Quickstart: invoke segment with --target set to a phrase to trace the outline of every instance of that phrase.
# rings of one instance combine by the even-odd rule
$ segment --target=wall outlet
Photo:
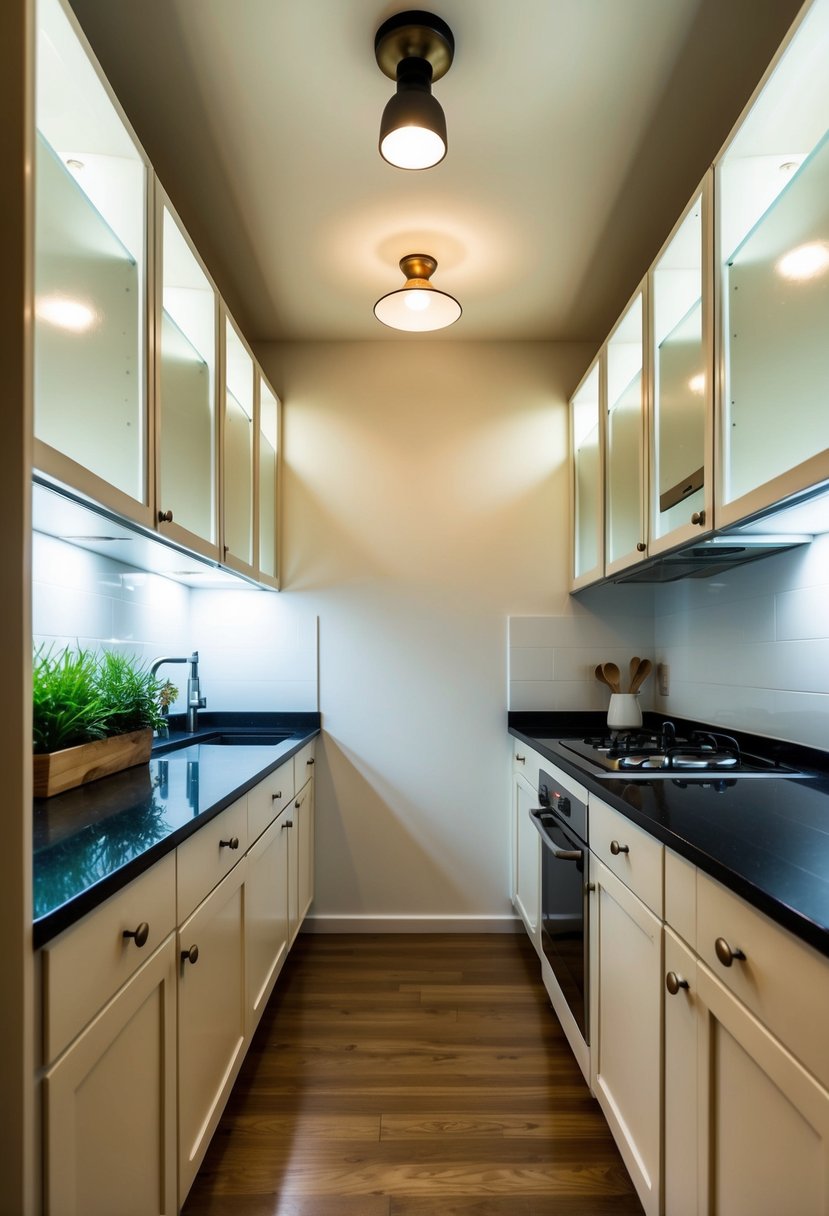
[[[658,691],[661,696],[669,696],[669,691],[670,681],[669,677],[670,673],[669,665],[665,663],[659,663],[657,666],[657,679]]]

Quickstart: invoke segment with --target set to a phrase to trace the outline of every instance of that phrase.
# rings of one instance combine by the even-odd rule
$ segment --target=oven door
[[[543,808],[530,812],[541,837],[543,845],[541,856],[541,915],[540,936],[543,953],[571,1015],[585,1044],[589,1045],[588,1019],[589,1001],[589,852],[585,844],[552,811]]]

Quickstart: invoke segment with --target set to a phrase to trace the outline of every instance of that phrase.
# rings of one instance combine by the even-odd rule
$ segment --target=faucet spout
[[[205,707],[207,703],[206,697],[201,696],[198,668],[199,656],[198,651],[193,651],[189,657],[181,656],[168,656],[160,657],[152,663],[150,668],[151,674],[155,676],[161,665],[171,663],[190,664],[190,672],[187,684],[187,731],[194,734],[198,728],[198,710]]]

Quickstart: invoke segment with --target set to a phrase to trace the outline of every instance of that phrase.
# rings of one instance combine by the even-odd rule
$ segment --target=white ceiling
[[[437,10],[457,39],[454,66],[433,89],[447,116],[450,149],[443,164],[417,174],[394,169],[380,159],[376,144],[381,112],[394,87],[374,63],[373,36],[380,23],[406,4],[369,0],[73,0],[73,7],[161,178],[250,340],[294,339],[369,340],[396,336],[372,317],[374,300],[403,283],[396,263],[406,253],[423,252],[438,258],[434,284],[460,298],[465,314],[445,335],[448,339],[602,339],[716,152],[798,8],[800,0],[441,0]]]

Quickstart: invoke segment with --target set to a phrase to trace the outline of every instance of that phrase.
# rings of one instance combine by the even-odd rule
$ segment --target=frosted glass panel
[[[160,344],[160,410],[161,510],[173,510],[174,521],[200,538],[216,543],[215,481],[215,292],[169,212],[164,208],[162,238],[162,291],[163,305]]]
[[[259,569],[274,578],[277,568],[277,462],[278,440],[278,406],[276,397],[264,381],[260,379],[259,517]]]
[[[643,513],[643,332],[644,312],[642,295],[638,294],[618,325],[607,343],[607,395],[608,409],[606,434],[607,452],[607,562],[613,562],[636,552],[636,545],[644,540]]]
[[[726,501],[733,500],[829,447],[829,178],[829,143],[826,139],[804,163],[728,261],[724,270],[724,302],[728,311],[726,382],[727,444]]]
[[[249,565],[253,563],[253,407],[254,371],[252,359],[229,319],[226,326],[226,403],[224,427],[224,501],[225,545],[229,554]]]
[[[42,0],[38,7],[37,55],[35,217],[35,436],[140,502],[147,502],[145,347],[145,257],[146,167],[56,0]]]
[[[574,563],[574,577],[578,578],[595,571],[597,575],[602,575],[602,505],[603,499],[601,479],[599,393],[599,368],[597,363],[571,401],[574,470],[575,480]]]
[[[654,535],[661,538],[677,527],[688,524],[692,513],[704,509],[704,480],[707,358],[704,343],[702,309],[702,199],[700,195],[655,266],[652,279],[654,332],[654,386],[653,453],[655,484],[653,489],[652,524]]]

